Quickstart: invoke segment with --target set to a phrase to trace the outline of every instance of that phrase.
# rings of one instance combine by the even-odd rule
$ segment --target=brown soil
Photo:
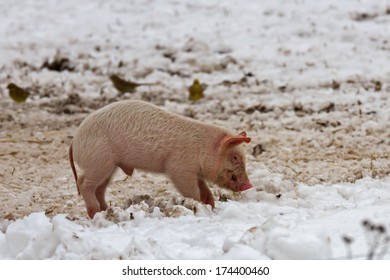
[[[249,177],[260,168],[268,170],[268,178],[261,178],[263,183],[275,176],[281,176],[293,186],[299,183],[311,184],[322,183],[353,182],[366,176],[382,177],[390,173],[389,158],[390,153],[388,115],[382,113],[389,104],[384,84],[379,92],[365,87],[363,83],[342,83],[335,87],[332,95],[317,99],[325,90],[321,84],[316,88],[299,89],[275,88],[270,84],[265,93],[258,93],[248,85],[242,92],[239,86],[225,85],[223,90],[231,93],[231,102],[222,102],[221,87],[209,87],[205,98],[198,102],[189,102],[182,89],[170,89],[165,85],[139,89],[132,95],[119,96],[114,94],[94,98],[86,96],[81,97],[72,90],[59,95],[52,94],[64,89],[60,86],[56,88],[35,87],[36,94],[25,103],[14,103],[8,96],[8,92],[4,88],[0,102],[0,195],[2,202],[0,209],[0,219],[17,219],[36,211],[45,211],[48,216],[66,212],[72,219],[86,218],[83,201],[78,195],[68,160],[68,146],[79,124],[86,115],[96,109],[115,100],[130,98],[139,98],[161,105],[169,99],[168,109],[239,132],[245,130],[252,138],[252,142],[247,145]],[[126,207],[140,195],[147,195],[153,198],[159,197],[160,201],[181,197],[173,190],[172,185],[164,176],[137,172],[129,179],[119,171],[108,190],[108,200],[112,206]],[[213,188],[216,197],[221,193],[219,189]],[[365,90],[365,94],[359,94],[359,89]],[[258,189],[265,189],[260,184]]]

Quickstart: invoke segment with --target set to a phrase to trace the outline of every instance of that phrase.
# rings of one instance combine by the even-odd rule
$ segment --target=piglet
[[[108,208],[105,198],[105,191],[115,170],[119,167],[130,177],[135,169],[165,174],[170,178],[177,189],[182,195],[210,205],[214,208],[214,199],[205,181],[209,181],[236,192],[246,190],[252,187],[249,181],[245,168],[245,155],[242,143],[251,141],[244,131],[236,136],[222,128],[168,112],[144,101],[129,100],[112,103],[94,112],[84,119],[74,137],[69,149],[69,159],[79,192],[84,199],[89,217],[93,218],[94,214]],[[84,173],[78,179],[74,161]]]

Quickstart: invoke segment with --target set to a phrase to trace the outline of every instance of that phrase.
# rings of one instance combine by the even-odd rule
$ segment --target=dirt
[[[328,85],[320,84],[305,88],[274,87],[272,81],[245,83],[232,81],[208,87],[205,98],[197,102],[188,101],[184,88],[173,88],[163,82],[159,86],[138,88],[136,93],[121,95],[116,92],[103,74],[97,74],[98,83],[90,78],[91,84],[96,83],[96,90],[104,93],[94,97],[82,94],[86,86],[73,80],[66,85],[51,83],[32,84],[29,89],[34,94],[24,103],[16,103],[11,100],[5,87],[1,87],[0,112],[0,195],[2,202],[0,209],[0,219],[14,220],[35,211],[44,211],[49,217],[62,212],[75,220],[87,218],[84,203],[78,194],[68,160],[68,146],[79,124],[89,113],[113,101],[130,98],[142,99],[167,108],[190,117],[216,124],[238,132],[245,130],[253,141],[247,145],[249,178],[259,167],[269,171],[269,181],[274,176],[280,176],[293,186],[302,183],[311,185],[344,182],[353,182],[366,176],[382,178],[390,173],[389,159],[390,153],[388,116],[384,112],[389,102],[387,97],[388,87],[386,81],[367,81],[360,79],[349,81],[329,81]],[[107,194],[110,205],[125,208],[144,196],[154,199],[153,203],[161,206],[168,201],[180,204],[181,197],[173,188],[172,184],[164,176],[136,171],[131,179],[119,171],[110,186]],[[214,187],[213,192],[217,199],[235,199],[233,195]],[[104,83],[110,94],[105,94],[99,84]],[[226,101],[221,92],[229,92],[230,98]],[[14,64],[16,68],[26,69],[26,64]],[[32,71],[49,71],[40,69],[28,69]],[[75,67],[71,71],[83,71]],[[254,80],[253,74],[247,77]],[[265,186],[255,186],[260,189]]]

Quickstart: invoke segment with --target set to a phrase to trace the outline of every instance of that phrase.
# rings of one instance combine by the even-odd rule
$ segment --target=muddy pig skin
[[[105,191],[115,170],[119,167],[128,175],[132,175],[134,169],[166,174],[170,178],[177,189],[182,195],[211,205],[214,209],[214,199],[205,181],[212,182],[222,187],[236,191],[241,191],[251,188],[245,168],[245,155],[242,143],[251,141],[245,132],[235,135],[220,127],[204,123],[168,112],[147,102],[127,100],[113,103],[98,110],[86,117],[76,132],[69,149],[69,158],[78,189],[85,202],[89,217],[93,218],[96,212],[106,210],[108,206],[105,200]],[[74,161],[83,172],[78,179]]]

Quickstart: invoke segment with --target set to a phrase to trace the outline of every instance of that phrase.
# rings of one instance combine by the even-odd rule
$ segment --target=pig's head
[[[219,145],[219,152],[218,169],[215,183],[224,188],[232,190],[236,192],[243,191],[252,187],[250,183],[246,172],[245,165],[245,155],[243,147],[241,144],[245,142],[248,143],[252,140],[243,132],[238,135],[234,136],[225,136],[222,140]]]

